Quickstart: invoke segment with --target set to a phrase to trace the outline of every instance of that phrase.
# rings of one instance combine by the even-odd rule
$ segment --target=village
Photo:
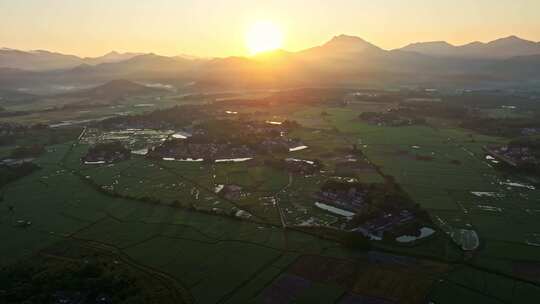
[[[317,207],[347,218],[347,222],[344,229],[357,233],[371,240],[379,241],[390,235],[394,236],[396,241],[400,241],[399,237],[403,235],[411,235],[410,241],[415,241],[433,234],[434,230],[428,235],[424,235],[421,228],[430,225],[430,221],[398,190],[391,186],[387,185],[362,184],[354,180],[332,179],[323,184],[320,191],[314,194]]]
[[[334,158],[332,168],[325,168],[324,159],[295,157],[294,154],[310,148],[298,138],[289,137],[290,132],[302,126],[294,122],[262,121],[231,118],[204,120],[176,130],[129,129],[121,130],[112,129],[100,131],[99,127],[88,129],[82,141],[91,145],[86,154],[81,160],[84,165],[106,165],[124,161],[134,157],[142,157],[150,161],[174,161],[188,163],[192,162],[209,164],[249,162],[250,166],[270,168],[289,175],[289,185],[296,179],[302,179],[312,177],[326,181],[319,185],[319,190],[305,197],[312,200],[310,204],[299,208],[308,210],[307,215],[317,219],[320,213],[323,218],[336,218],[325,224],[346,231],[353,232],[368,239],[381,240],[385,235],[398,235],[403,228],[413,226],[419,229],[406,230],[417,236],[421,235],[420,222],[429,225],[429,220],[418,216],[414,207],[406,197],[392,185],[363,183],[352,177],[364,174],[377,174],[376,170],[365,158],[357,145],[347,149],[344,155]],[[215,185],[215,195],[231,202],[256,201],[258,190],[237,183],[233,180],[227,179],[227,183]],[[238,218],[249,220],[256,214],[247,211],[256,207],[252,205],[245,210],[240,208],[224,209],[216,205],[206,210],[216,214],[231,215]],[[293,220],[295,211],[289,207],[281,207],[273,197],[274,207],[280,209],[281,217],[289,217],[290,225],[294,226],[300,224],[299,220]],[[191,193],[195,192],[196,200],[200,191],[191,189]],[[285,193],[297,190],[284,187]],[[383,194],[392,193],[389,199]],[[204,210],[195,205],[195,210]],[[130,127],[144,126],[129,124]],[[265,204],[263,199],[259,204]],[[145,121],[140,118],[136,121]]]
[[[148,157],[155,159],[196,161],[215,161],[219,162],[232,161],[244,161],[249,160],[259,155],[286,153],[307,148],[297,139],[291,139],[286,136],[289,128],[287,124],[251,121],[216,120],[197,125],[189,130],[193,133],[188,136],[179,136],[168,139],[160,145],[152,147],[148,153]]]
[[[81,160],[84,164],[88,165],[103,164],[109,164],[129,159],[131,156],[131,150],[123,146],[123,144],[119,142],[108,142],[104,143],[100,143],[92,147],[90,147],[87,153]]]
[[[364,121],[371,125],[381,126],[396,127],[419,125],[426,124],[425,119],[409,116],[411,115],[403,115],[403,109],[390,109],[385,112],[378,113],[374,112],[364,112],[359,115],[360,120]]]
[[[514,168],[535,171],[540,169],[540,150],[538,146],[538,140],[527,138],[522,139],[518,139],[511,142],[507,145],[501,146],[486,146],[484,149],[488,155],[496,160],[496,161],[504,163]]]

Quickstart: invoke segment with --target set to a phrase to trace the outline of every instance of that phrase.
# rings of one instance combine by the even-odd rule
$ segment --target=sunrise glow
[[[283,45],[283,40],[284,38],[283,33],[279,27],[273,23],[269,21],[259,21],[251,26],[246,34],[246,46],[252,55],[264,52],[275,50],[281,48]]]

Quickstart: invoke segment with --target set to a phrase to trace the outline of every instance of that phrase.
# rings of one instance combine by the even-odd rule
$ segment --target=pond
[[[243,162],[251,160],[253,158],[235,158],[231,159],[220,159],[215,161],[216,163],[231,162]]]
[[[428,237],[434,234],[436,230],[426,227],[422,227],[420,230],[420,236],[403,235],[396,238],[396,241],[401,243],[405,243],[414,242],[414,241]]]

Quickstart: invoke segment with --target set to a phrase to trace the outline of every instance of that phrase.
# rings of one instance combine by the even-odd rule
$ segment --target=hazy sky
[[[457,45],[476,40],[487,41],[514,34],[531,40],[540,41],[540,0],[0,0],[0,47],[27,49],[45,49],[87,56],[100,55],[111,50],[126,51],[151,52],[166,55],[189,54],[208,56],[242,55],[247,53],[244,41],[245,33],[251,24],[259,20],[271,20],[282,28],[285,34],[285,49],[297,50],[322,43],[334,36],[342,33],[359,36],[385,49],[401,47],[411,42],[438,40],[446,40]]]

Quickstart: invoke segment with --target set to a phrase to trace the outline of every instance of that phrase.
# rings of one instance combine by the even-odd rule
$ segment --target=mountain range
[[[39,71],[61,69],[68,69],[84,64],[93,65],[123,61],[141,55],[141,53],[120,53],[113,51],[99,57],[87,57],[83,58],[73,55],[69,55],[43,50],[24,51],[7,48],[0,48],[0,67],[7,68],[11,68],[35,71]]]
[[[100,84],[116,79],[124,79],[146,83],[159,83],[192,90],[234,88],[273,88],[307,86],[366,86],[391,84],[395,85],[466,86],[505,86],[529,84],[538,86],[540,82],[540,43],[529,41],[512,36],[485,43],[476,42],[461,46],[454,46],[444,42],[415,43],[399,49],[385,50],[358,37],[340,35],[319,46],[296,52],[278,50],[249,57],[232,57],[203,59],[184,56],[169,57],[152,54],[120,53],[112,52],[102,57],[86,58],[43,51],[26,52],[6,49],[0,50],[0,89],[45,88],[61,85],[87,86]]]
[[[404,51],[410,51],[428,55],[444,57],[477,58],[475,59],[505,59],[513,57],[522,56],[536,55],[540,54],[540,42],[536,42],[525,40],[515,36],[498,39],[487,43],[478,42],[474,42],[460,46],[455,46],[443,41],[428,42],[411,44],[400,49]]]

